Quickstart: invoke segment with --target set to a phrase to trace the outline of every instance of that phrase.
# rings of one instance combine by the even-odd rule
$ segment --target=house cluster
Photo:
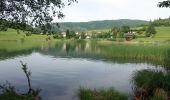
[[[83,39],[85,36],[86,39],[90,39],[92,35],[92,33],[88,32],[85,33],[81,32],[76,32],[75,34],[77,38],[78,36],[78,39]],[[67,36],[66,32],[62,32],[61,34],[63,38],[66,38],[66,34]]]
[[[128,42],[129,41],[135,38],[135,36],[136,32],[131,30],[127,33],[125,33],[125,38]]]

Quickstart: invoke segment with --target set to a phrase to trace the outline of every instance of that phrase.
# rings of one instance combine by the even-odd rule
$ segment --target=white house
[[[64,38],[66,37],[66,32],[63,32],[61,33]]]
[[[77,35],[79,35],[79,32],[74,33]]]

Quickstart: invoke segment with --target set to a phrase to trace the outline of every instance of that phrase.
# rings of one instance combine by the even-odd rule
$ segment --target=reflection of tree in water
[[[41,100],[41,97],[39,97],[40,90],[38,89],[33,89],[31,85],[31,78],[30,80],[31,75],[31,71],[28,70],[27,64],[24,64],[21,60],[22,69],[24,73],[26,76],[28,84],[28,88],[29,88],[28,92],[24,93],[18,93],[15,88],[16,87],[12,86],[9,82],[7,82],[3,85],[0,85],[0,100]]]
[[[0,60],[2,60],[12,58],[19,56],[24,55],[24,56],[29,55],[34,51],[32,50],[37,50],[37,48],[34,48],[26,50],[14,51],[10,52],[10,51],[4,49],[0,49]]]

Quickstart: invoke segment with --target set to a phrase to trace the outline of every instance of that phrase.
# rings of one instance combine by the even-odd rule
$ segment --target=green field
[[[143,34],[137,36],[137,38],[132,41],[135,42],[146,42],[144,43],[149,42],[166,42],[170,41],[170,27],[160,26],[162,27],[156,27],[156,31],[157,31],[156,35],[152,37],[145,37],[145,33],[141,33]]]
[[[8,29],[8,31],[1,31],[0,34],[0,49],[4,49],[10,52],[10,51],[14,51],[25,50],[29,49],[43,46],[52,45],[54,40],[52,39],[49,41],[46,40],[46,38],[50,37],[46,35],[39,35],[33,34],[30,36],[26,36],[25,33],[26,32],[20,31],[20,34],[18,34],[16,30],[12,29]]]
[[[3,41],[1,40],[6,41],[20,41],[21,39],[33,41],[44,41],[47,36],[43,35],[37,35],[33,34],[30,36],[26,36],[25,33],[27,32],[20,31],[20,34],[18,34],[16,30],[12,29],[8,29],[7,31],[0,31],[0,41]]]
[[[4,31],[6,32],[2,31],[0,33],[0,41],[20,41],[24,40],[29,41],[45,41],[48,36],[44,35],[37,35],[33,34],[30,36],[26,36],[24,32],[20,31],[20,34],[18,34],[16,30],[12,29],[8,29],[8,31]],[[161,27],[156,27],[157,34],[155,36],[151,37],[145,37],[145,33],[144,32],[141,34],[136,36],[136,39],[135,39],[130,42],[141,42],[139,43],[143,42],[147,43],[148,42],[159,42],[170,41],[170,27],[160,26]],[[88,32],[107,32],[111,30],[109,29],[105,29],[103,30],[92,30]],[[142,27],[135,27],[135,29],[139,29]],[[133,27],[132,29],[134,29]]]
[[[131,40],[133,41],[129,41],[127,42],[134,43],[148,43],[163,42],[169,42],[170,40],[170,26],[159,26],[161,27],[156,27],[156,31],[157,31],[156,35],[152,37],[147,37],[145,36],[145,32],[143,32],[143,33],[139,35],[137,34],[135,39]],[[102,30],[92,30],[88,32],[108,32],[111,30],[109,29],[104,29]],[[143,27],[133,27],[130,29],[140,29]]]

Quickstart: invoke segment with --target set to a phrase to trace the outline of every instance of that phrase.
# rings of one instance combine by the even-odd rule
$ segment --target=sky
[[[76,3],[70,6],[65,7],[62,11],[66,16],[62,19],[58,20],[57,18],[54,18],[54,22],[83,22],[99,20],[108,20],[127,19],[132,19],[149,20],[147,21],[152,20],[160,18],[169,18],[170,14],[170,8],[161,8],[157,7],[158,2],[162,1],[164,0],[78,0],[78,3]]]

